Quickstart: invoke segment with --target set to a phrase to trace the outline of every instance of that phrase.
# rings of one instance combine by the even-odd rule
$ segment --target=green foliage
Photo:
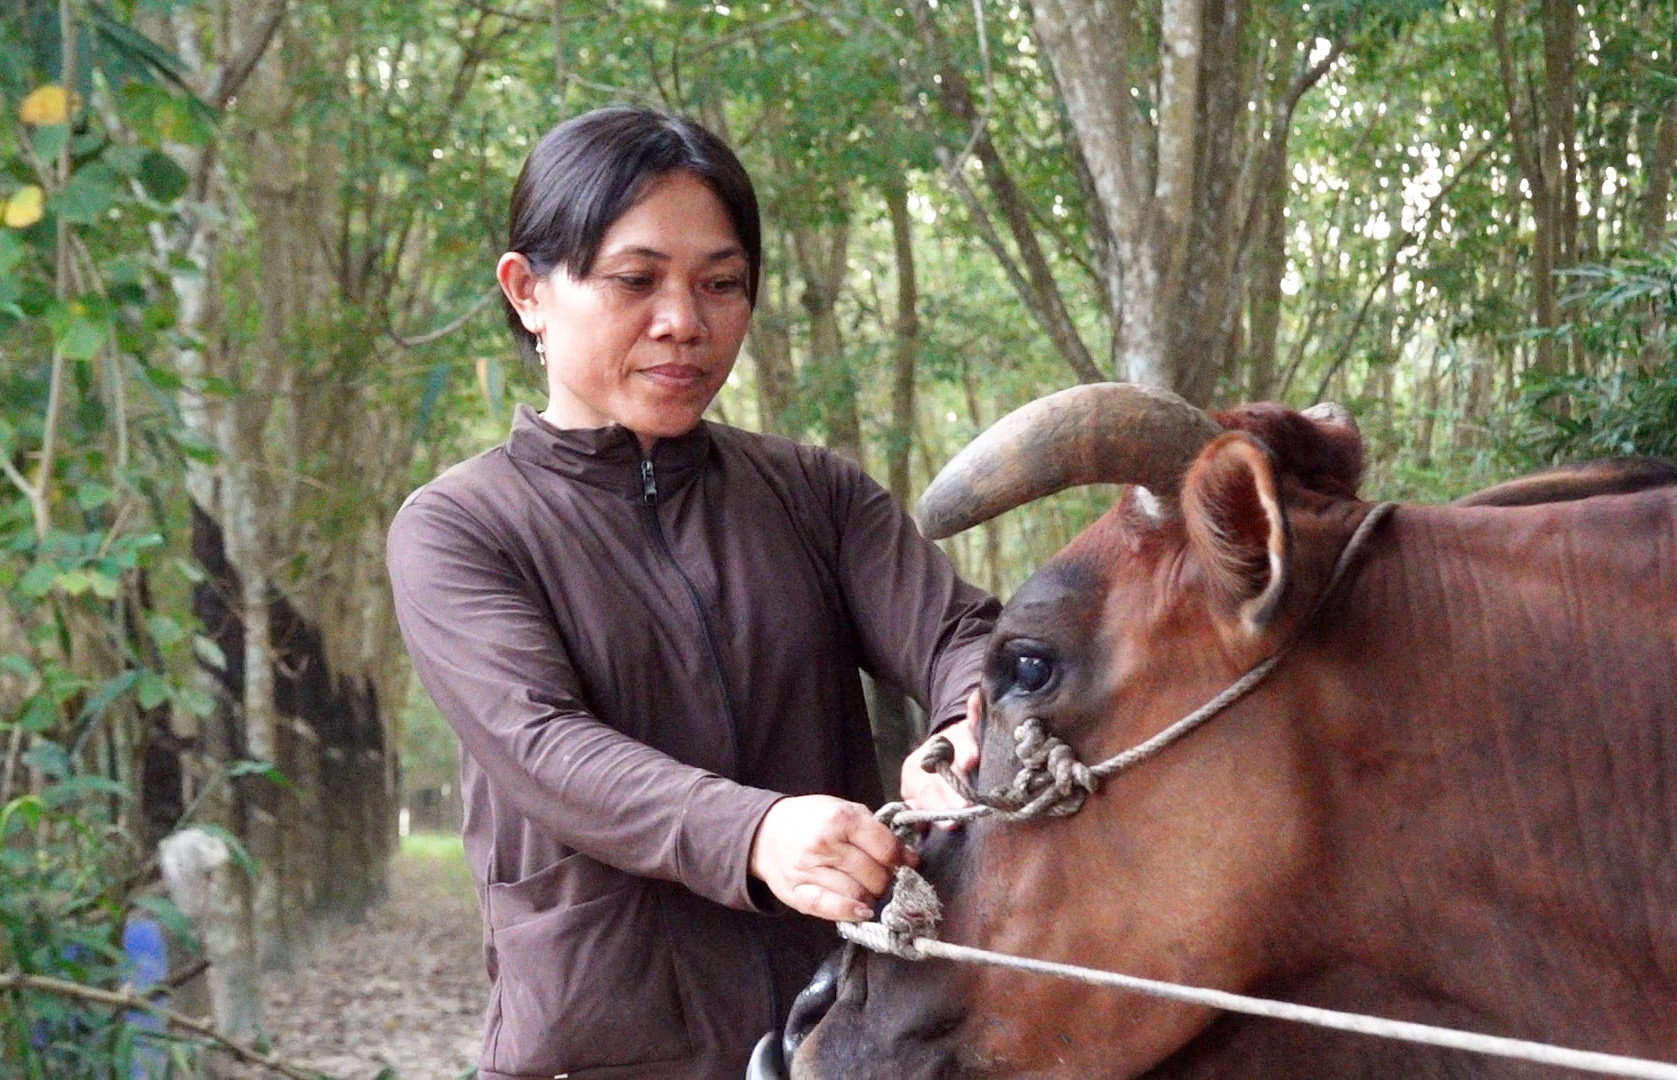
[[[1556,332],[1556,337],[1576,348],[1590,366],[1587,373],[1560,374],[1530,373],[1524,381],[1512,442],[1515,455],[1539,466],[1604,456],[1639,455],[1677,456],[1677,243],[1671,243],[1655,255],[1578,268],[1569,275],[1575,287],[1567,299],[1576,317]]]
[[[94,988],[119,991],[131,978],[121,943],[137,856],[108,812],[108,801],[127,797],[123,789],[102,776],[77,773],[67,748],[47,740],[36,740],[25,760],[49,780],[38,793],[19,796],[0,806],[0,972],[50,976]],[[0,1055],[28,1078],[101,1078],[130,1075],[135,1058],[158,1053],[162,1045],[145,1027],[119,1011],[55,993],[16,989],[4,993],[0,1013]],[[154,897],[146,900],[150,914],[179,930],[186,922],[168,902]]]
[[[203,450],[183,441],[165,392],[173,387],[152,359],[169,345],[174,316],[168,264],[154,255],[147,230],[172,226],[181,214],[189,180],[168,147],[205,142],[211,132],[209,110],[180,89],[180,63],[103,3],[76,3],[73,93],[63,88],[59,5],[28,1],[0,18],[0,268],[0,687],[0,974],[51,976],[94,989],[119,990],[131,977],[121,942],[126,921],[138,907],[189,948],[186,920],[166,901],[143,892],[154,873],[135,788],[138,741],[169,713],[203,716],[214,704],[191,680],[196,655],[212,647],[191,618],[152,609],[149,593],[172,573],[164,508],[177,497],[166,467]],[[21,1077],[128,1077],[137,1062],[191,1064],[191,1047],[159,1038],[143,1017],[57,993],[13,988],[0,1000],[0,1058]]]
[[[1677,361],[1669,361],[1654,370],[1615,371],[1604,376],[1577,375],[1553,376],[1534,374],[1527,379],[1520,406],[1528,425],[1518,434],[1518,449],[1537,463],[1561,463],[1605,456],[1634,455],[1677,456]]]

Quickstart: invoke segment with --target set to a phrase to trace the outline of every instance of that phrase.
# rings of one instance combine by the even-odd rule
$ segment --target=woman
[[[491,992],[481,1077],[740,1077],[754,1039],[779,1024],[794,995],[838,938],[824,920],[866,919],[896,866],[915,857],[869,815],[882,796],[857,669],[901,685],[929,707],[934,726],[953,724],[967,762],[976,757],[967,711],[996,601],[957,579],[949,562],[853,462],[822,450],[701,420],[733,366],[752,312],[760,266],[758,209],[748,176],[727,146],[690,120],[646,109],[613,106],[559,125],[532,152],[513,191],[509,245],[497,268],[515,338],[544,364],[550,401],[542,413],[520,406],[508,442],[452,469],[411,496],[390,528],[388,562],[402,629],[419,676],[460,737],[467,855],[480,889]],[[954,794],[919,770],[904,770],[917,805],[955,805]]]

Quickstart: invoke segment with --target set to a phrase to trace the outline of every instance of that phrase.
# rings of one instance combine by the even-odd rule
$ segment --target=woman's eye
[[[1052,667],[1048,660],[1034,655],[1021,655],[1014,658],[1012,680],[1016,688],[1027,693],[1040,690],[1047,684],[1052,674]]]
[[[711,290],[718,293],[729,294],[743,291],[745,287],[744,280],[729,278],[715,281],[711,283]]]
[[[633,290],[642,291],[651,287],[653,283],[652,277],[646,275],[625,274],[615,276],[618,283]]]

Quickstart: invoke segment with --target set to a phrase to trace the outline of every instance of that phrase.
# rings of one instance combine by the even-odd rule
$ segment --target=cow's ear
[[[1209,443],[1189,471],[1183,487],[1182,506],[1191,546],[1216,596],[1232,608],[1247,631],[1255,634],[1268,625],[1279,611],[1289,585],[1292,560],[1291,539],[1271,456],[1261,443],[1243,432],[1228,432]]]

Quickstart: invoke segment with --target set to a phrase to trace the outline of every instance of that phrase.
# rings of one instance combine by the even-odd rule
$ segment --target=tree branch
[[[1025,278],[1010,270],[1009,275],[1029,309],[1039,317],[1048,336],[1079,379],[1090,383],[1104,378],[1077,331],[1026,210],[1026,201],[989,134],[986,119],[979,111],[964,72],[955,64],[926,0],[911,0],[910,6],[921,39],[940,75],[941,99],[945,108],[972,132],[969,145],[981,163],[988,184],[1017,247]]]
[[[437,340],[455,331],[473,318],[502,293],[498,286],[488,290],[468,307],[466,311],[448,323],[436,329],[411,337],[405,337],[397,334],[393,328],[386,326],[386,332],[396,344],[404,348],[414,348]]]
[[[171,1027],[181,1029],[214,1042],[241,1060],[279,1073],[294,1080],[321,1080],[322,1074],[318,1070],[306,1069],[271,1053],[265,1053],[251,1045],[224,1035],[209,1022],[188,1016],[152,1002],[145,994],[132,991],[110,991],[62,979],[16,972],[0,973],[0,992],[30,990],[81,1000],[118,1009],[137,1009],[158,1017]]]
[[[1348,359],[1352,348],[1375,298],[1395,272],[1400,254],[1418,240],[1429,225],[1434,212],[1444,205],[1455,186],[1468,174],[1474,170],[1496,144],[1494,140],[1484,144],[1442,188],[1415,226],[1401,235],[1389,254],[1383,272],[1366,294],[1339,351],[1318,384],[1313,401],[1319,401],[1327,389],[1329,383]]]
[[[223,68],[211,96],[210,104],[218,111],[222,110],[243,86],[268,48],[288,8],[289,0],[270,0],[268,7],[262,14],[254,35],[246,44],[243,50]]]

